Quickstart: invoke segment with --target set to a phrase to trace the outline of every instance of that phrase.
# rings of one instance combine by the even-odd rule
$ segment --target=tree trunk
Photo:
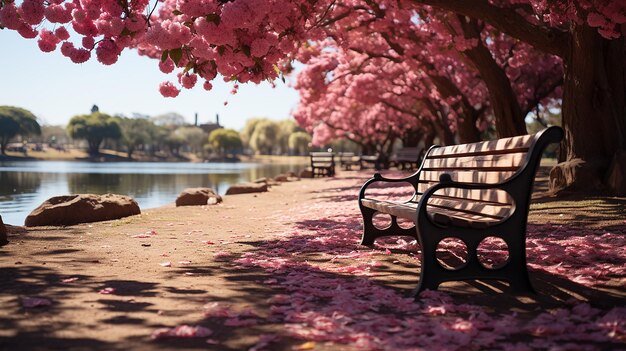
[[[459,96],[461,97],[460,101],[453,108],[460,108],[462,112],[458,112],[457,122],[459,138],[460,143],[468,143],[480,141],[480,133],[476,125],[476,121],[480,114],[471,104],[468,99],[458,87],[447,77],[435,75],[429,75],[433,83],[444,97]]]
[[[550,178],[551,189],[555,191],[566,189],[576,191],[583,191],[609,189],[614,193],[625,184],[607,184],[607,180],[617,178],[606,172],[610,169],[617,169],[624,166],[619,164],[611,165],[611,160],[615,159],[614,163],[623,162],[623,157],[615,157],[625,149],[626,121],[626,89],[624,37],[613,40],[604,39],[597,33],[597,29],[585,25],[579,26],[573,27],[569,52],[564,58],[565,72],[563,94],[563,125],[565,132],[565,139],[561,145],[560,164],[551,171]]]
[[[412,129],[404,132],[401,139],[404,147],[417,147],[419,143],[420,143],[424,136],[424,131],[421,129]]]
[[[457,127],[459,138],[459,143],[468,143],[477,142],[481,140],[479,131],[476,125],[477,120],[479,116],[475,113],[471,113],[470,111],[466,111],[464,114],[459,116],[457,123]]]
[[[525,116],[522,115],[522,111],[510,81],[504,69],[496,62],[488,48],[483,45],[476,19],[459,15],[458,18],[463,30],[465,38],[478,40],[478,44],[472,48],[461,52],[478,71],[482,79],[485,83],[489,92],[489,98],[495,116],[497,136],[501,138],[527,134],[525,122]]]
[[[88,154],[91,155],[98,155],[99,153],[100,144],[102,143],[102,139],[91,139],[89,140],[88,141]]]

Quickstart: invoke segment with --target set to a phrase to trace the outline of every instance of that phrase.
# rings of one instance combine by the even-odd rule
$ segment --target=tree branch
[[[541,25],[532,24],[514,9],[510,8],[503,8],[492,5],[486,0],[413,0],[414,4],[427,5],[454,12],[477,19],[483,20],[499,30],[515,38],[528,43],[533,46],[542,51],[562,57],[566,55],[570,34],[560,30]]]

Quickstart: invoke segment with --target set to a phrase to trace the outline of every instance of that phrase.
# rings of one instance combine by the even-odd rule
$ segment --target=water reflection
[[[13,200],[16,194],[21,193],[32,193],[37,191],[41,184],[41,179],[40,174],[19,172],[0,172],[0,201]]]
[[[81,193],[93,193],[97,194],[112,193],[128,195],[136,199],[142,209],[161,206],[173,202],[182,189],[189,187],[211,187],[221,194],[225,193],[230,184],[252,180],[263,177],[272,177],[278,174],[290,171],[296,171],[304,167],[300,164],[278,165],[264,165],[248,163],[225,164],[221,163],[206,163],[202,164],[190,163],[99,163],[52,161],[38,161],[36,162],[0,162],[0,213],[5,223],[22,224],[28,213],[48,198],[58,195]]]

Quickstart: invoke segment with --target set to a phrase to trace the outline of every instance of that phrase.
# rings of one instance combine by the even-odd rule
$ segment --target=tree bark
[[[550,177],[551,189],[557,191],[565,188],[576,191],[598,190],[619,187],[619,184],[606,184],[611,159],[625,148],[626,122],[626,89],[624,37],[612,40],[603,39],[595,29],[585,25],[579,26],[573,25],[570,49],[564,59],[565,71],[563,94],[563,125],[565,132],[565,139],[561,145],[560,164],[552,171]]]
[[[459,14],[458,18],[463,30],[465,38],[478,40],[478,44],[473,48],[460,52],[476,68],[485,83],[489,92],[489,98],[495,118],[496,131],[499,138],[509,137],[527,134],[526,126],[520,105],[514,92],[510,81],[504,69],[496,62],[488,48],[484,46],[480,34],[476,20]]]
[[[457,127],[460,143],[470,143],[480,141],[480,133],[476,125],[476,122],[481,113],[474,108],[466,97],[462,92],[449,78],[435,75],[430,75],[431,80],[441,94],[441,95],[446,97],[455,96],[460,96],[461,98],[457,105],[462,110],[458,114]]]

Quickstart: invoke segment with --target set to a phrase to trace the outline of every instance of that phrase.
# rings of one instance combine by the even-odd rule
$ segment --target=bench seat
[[[433,222],[442,226],[452,225],[464,228],[473,228],[482,229],[490,227],[502,221],[502,217],[498,218],[494,216],[486,216],[482,214],[450,208],[433,206],[429,206],[427,211],[429,217]],[[399,202],[371,199],[365,198],[361,200],[363,206],[370,208],[379,212],[388,214],[400,218],[406,219],[416,223],[416,213],[418,202]]]

